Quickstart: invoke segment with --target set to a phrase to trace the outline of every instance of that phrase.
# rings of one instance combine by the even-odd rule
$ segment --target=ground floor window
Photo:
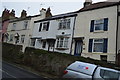
[[[13,41],[14,35],[12,34],[10,34],[9,41]]]
[[[46,41],[43,41],[42,48],[46,48]]]
[[[36,39],[31,39],[31,46],[35,46],[35,43]]]
[[[60,37],[62,38],[57,38],[57,48],[68,48],[68,39],[70,38],[66,37]]]
[[[108,41],[108,39],[107,38],[103,38],[101,39],[89,39],[89,47],[88,52],[100,52],[107,53]]]
[[[21,43],[24,43],[25,37],[25,35],[21,35]]]
[[[103,43],[104,45],[103,41],[104,43],[103,39],[94,39],[93,44],[93,52],[103,52]]]

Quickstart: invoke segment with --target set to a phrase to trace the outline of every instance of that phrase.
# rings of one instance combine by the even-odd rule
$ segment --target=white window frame
[[[24,21],[24,25],[23,29],[27,29],[28,25],[28,21]]]
[[[9,42],[13,41],[14,35],[12,34],[10,34],[9,38]]]
[[[25,43],[25,35],[21,35],[21,43]]]
[[[29,45],[34,46],[35,46],[36,39],[31,39],[31,44]]]
[[[16,28],[17,23],[13,23],[12,30],[15,30]]]
[[[104,45],[104,39],[102,38],[98,39],[93,39],[93,43],[92,52],[95,53],[103,53],[103,51],[101,52],[95,52],[94,49],[95,44],[100,43]],[[95,40],[102,40],[102,42],[95,42]]]
[[[46,31],[47,29],[47,22],[43,22],[45,23],[41,23],[43,24],[42,29],[42,31]]]
[[[71,19],[63,19],[62,20],[61,19],[59,23],[59,27],[60,31],[62,29],[70,29],[70,27]]]
[[[56,48],[68,48],[68,46],[69,38],[67,37],[58,37],[57,39],[57,43]],[[62,43],[62,47],[61,45]],[[63,40],[62,41],[62,39],[63,39]]]
[[[94,30],[96,33],[97,31],[104,31],[104,19],[98,19],[98,20],[95,20],[95,23],[94,23]],[[102,27],[102,29],[99,30],[96,30],[96,27],[98,27],[97,25],[99,25],[99,27]],[[100,26],[101,25],[101,26]]]

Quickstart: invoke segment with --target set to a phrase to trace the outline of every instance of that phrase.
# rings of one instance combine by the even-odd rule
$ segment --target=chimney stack
[[[3,12],[2,13],[2,19],[3,21],[9,19],[9,13],[10,15],[9,11],[10,12],[9,10],[5,8]]]
[[[92,4],[92,0],[85,0],[84,5],[84,7],[88,6]]]
[[[10,19],[15,18],[15,10],[13,8],[11,12],[10,13],[9,19],[10,17]]]
[[[52,15],[50,7],[49,7],[46,12],[46,16],[44,17],[51,17]]]
[[[27,16],[27,12],[24,10],[22,10],[21,14],[21,18],[25,18]]]

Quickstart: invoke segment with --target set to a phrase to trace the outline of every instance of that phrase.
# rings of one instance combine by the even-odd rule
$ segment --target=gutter
[[[77,14],[74,19],[73,29],[72,34],[71,46],[70,51],[70,55],[72,55],[72,51],[73,39],[74,35],[75,25]]]
[[[118,14],[119,10],[119,3],[117,6],[117,21],[116,34],[116,62],[115,60],[116,64],[118,63],[117,59],[118,55],[117,57],[118,50],[117,52],[118,44],[118,33],[119,21],[119,12]]]

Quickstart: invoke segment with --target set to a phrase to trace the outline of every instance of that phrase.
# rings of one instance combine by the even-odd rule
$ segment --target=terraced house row
[[[84,3],[84,7],[77,11],[63,14],[55,15],[53,16],[50,11],[51,11],[49,7],[47,10],[42,8],[39,15],[31,16],[26,16],[26,12],[24,10],[21,14],[21,17],[19,18],[10,19],[6,34],[4,41],[8,43],[23,45],[23,52],[26,46],[31,47],[32,47],[49,51],[64,53],[72,55],[79,56],[88,57],[94,59],[106,61],[114,63],[117,60],[119,60],[120,46],[120,2],[107,2],[109,1],[94,3],[93,4],[91,0],[86,0]]]

